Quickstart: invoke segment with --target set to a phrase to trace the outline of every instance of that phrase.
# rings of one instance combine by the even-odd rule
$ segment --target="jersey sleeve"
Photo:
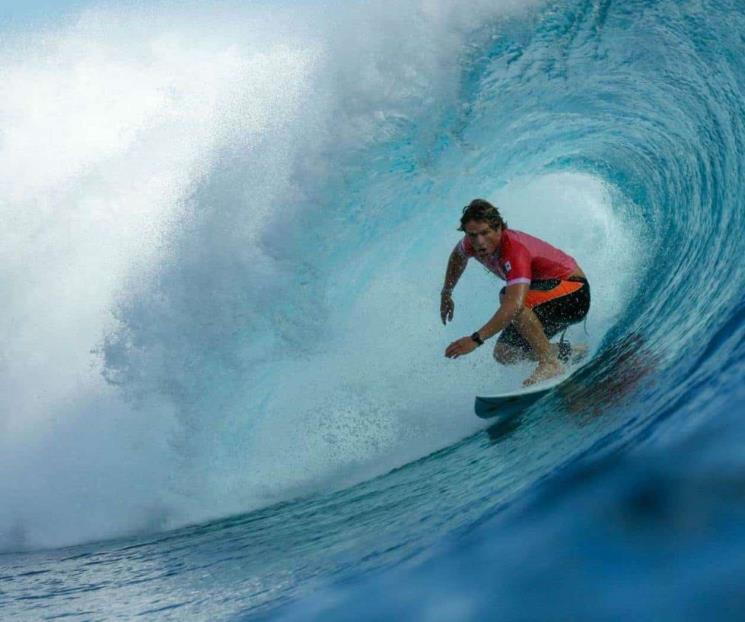
[[[467,259],[475,256],[475,252],[471,243],[469,239],[465,236],[455,245],[455,251],[459,253],[463,257]]]
[[[521,244],[516,242],[512,242],[501,257],[502,263],[501,267],[505,275],[506,286],[517,284],[530,284],[532,279],[532,268],[531,270],[532,257],[527,248]]]

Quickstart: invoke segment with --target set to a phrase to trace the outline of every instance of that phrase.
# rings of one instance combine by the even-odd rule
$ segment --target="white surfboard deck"
[[[487,419],[497,417],[506,419],[524,410],[553,389],[565,382],[577,371],[584,366],[589,359],[585,359],[579,364],[574,366],[567,372],[561,375],[543,382],[516,390],[497,394],[490,396],[475,396],[474,412],[478,417]]]

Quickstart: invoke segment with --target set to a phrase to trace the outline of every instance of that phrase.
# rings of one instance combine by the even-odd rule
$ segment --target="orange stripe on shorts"
[[[584,286],[585,282],[562,280],[556,287],[550,290],[529,290],[525,298],[524,306],[531,309],[539,305],[554,299],[574,293]]]

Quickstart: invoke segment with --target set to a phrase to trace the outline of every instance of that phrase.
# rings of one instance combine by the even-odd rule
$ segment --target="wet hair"
[[[469,221],[486,222],[495,230],[500,227],[507,230],[507,224],[501,216],[498,209],[489,202],[483,199],[473,199],[464,209],[460,221],[460,227],[457,229],[464,232],[465,226]]]

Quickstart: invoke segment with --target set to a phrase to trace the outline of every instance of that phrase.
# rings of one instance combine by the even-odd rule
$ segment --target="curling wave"
[[[225,572],[226,608],[205,614],[251,613],[306,593],[318,578],[353,577],[423,555],[449,534],[454,546],[420,572],[436,591],[454,564],[482,559],[457,538],[542,486],[582,491],[577,479],[550,486],[555,473],[625,451],[664,453],[667,445],[714,424],[742,398],[744,249],[742,179],[745,14],[735,2],[603,2],[442,2],[231,7],[219,13],[160,4],[145,19],[134,10],[93,9],[45,34],[18,32],[3,46],[1,74],[11,96],[1,101],[0,204],[3,216],[1,277],[9,302],[2,312],[0,483],[0,547],[7,550],[52,546],[130,535],[149,557],[193,569],[206,557]],[[456,322],[439,326],[437,297],[461,206],[477,195],[497,201],[510,225],[545,238],[575,255],[593,283],[593,304],[585,335],[579,327],[572,338],[590,340],[592,360],[567,388],[536,404],[513,429],[487,431],[470,413],[472,394],[515,386],[526,370],[495,370],[486,349],[457,362],[442,359],[443,346],[492,314],[500,285],[472,266],[456,291]],[[135,560],[87,546],[74,558],[117,566]],[[173,589],[168,598],[195,613],[201,606]],[[423,613],[401,593],[389,590],[410,617]],[[147,603],[164,587],[153,577],[139,597]],[[473,611],[494,602],[461,590]],[[600,476],[614,490],[631,485],[619,475]],[[327,606],[327,593],[295,612]],[[502,544],[519,529],[500,522]],[[353,601],[368,584],[341,588]],[[576,527],[571,510],[559,508],[557,517]],[[390,614],[384,598],[372,615]],[[152,534],[198,522],[163,537]],[[216,586],[195,580],[197,593]],[[605,499],[593,488],[582,499]]]

